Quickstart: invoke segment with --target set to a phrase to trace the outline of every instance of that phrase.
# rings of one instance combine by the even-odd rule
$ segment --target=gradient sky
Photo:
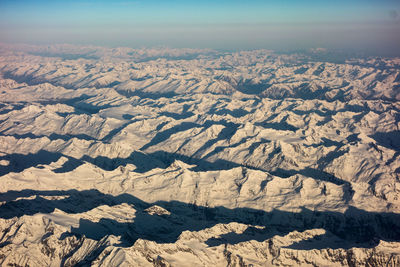
[[[365,50],[374,53],[390,53],[400,55],[400,0],[337,0],[333,1],[317,0],[249,0],[245,1],[233,0],[205,0],[201,1],[161,0],[116,0],[110,1],[96,0],[0,0],[0,42],[44,44],[63,43],[140,47],[147,46],[161,46],[229,49],[303,49],[318,47]]]

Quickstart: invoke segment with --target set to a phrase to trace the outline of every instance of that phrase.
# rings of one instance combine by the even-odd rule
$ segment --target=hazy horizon
[[[330,3],[312,0],[300,1],[293,0],[251,1],[167,1],[104,1],[53,1],[43,0],[35,1],[23,0],[19,1],[1,0],[0,5],[0,41],[7,43],[48,44],[67,43],[81,45],[144,47],[164,46],[180,48],[206,48],[231,50],[252,49],[294,50],[321,47],[325,48],[357,51],[381,55],[400,55],[400,2],[394,0],[372,1],[345,1],[341,0]]]

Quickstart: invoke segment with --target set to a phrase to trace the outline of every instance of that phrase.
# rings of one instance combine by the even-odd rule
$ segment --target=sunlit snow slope
[[[209,50],[185,49],[144,49],[63,46],[11,46],[2,44],[0,48],[0,266],[279,266],[400,266],[400,58],[364,58],[332,63],[317,52],[285,55],[263,50],[228,53]]]

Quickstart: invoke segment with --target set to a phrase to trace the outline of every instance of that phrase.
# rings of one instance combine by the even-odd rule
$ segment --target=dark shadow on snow
[[[144,151],[150,147],[157,145],[169,139],[173,135],[177,133],[189,130],[195,128],[202,128],[205,130],[214,125],[222,125],[225,127],[219,134],[216,139],[209,140],[206,144],[204,144],[200,150],[203,150],[209,147],[218,141],[224,138],[228,138],[232,136],[236,131],[239,125],[226,120],[214,121],[207,120],[203,124],[199,124],[192,122],[183,122],[180,124],[172,127],[163,131],[157,132],[157,134],[153,137],[151,141],[145,145],[140,149]]]
[[[159,116],[164,116],[169,117],[175,120],[181,120],[189,118],[195,115],[193,112],[187,112],[177,113],[164,111],[159,113]]]
[[[393,150],[400,151],[400,131],[394,131],[390,132],[377,132],[369,137],[373,138],[377,143],[377,144]]]
[[[34,166],[38,167],[41,165],[47,165],[57,161],[62,157],[62,154],[58,153],[49,152],[44,150],[42,150],[34,154],[9,154],[0,157],[0,160],[5,160],[9,162],[9,164],[5,166],[3,165],[0,166],[0,177],[11,172],[21,172],[26,169]]]

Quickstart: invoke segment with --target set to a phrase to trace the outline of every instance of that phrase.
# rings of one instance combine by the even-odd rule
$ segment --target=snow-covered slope
[[[183,49],[145,49],[57,46],[14,46],[0,45],[0,265],[8,266],[247,266],[283,265],[320,266],[338,265],[357,266],[398,266],[400,260],[400,59],[353,59],[343,63],[315,62],[306,55],[281,55],[265,50],[225,53],[209,50]]]

